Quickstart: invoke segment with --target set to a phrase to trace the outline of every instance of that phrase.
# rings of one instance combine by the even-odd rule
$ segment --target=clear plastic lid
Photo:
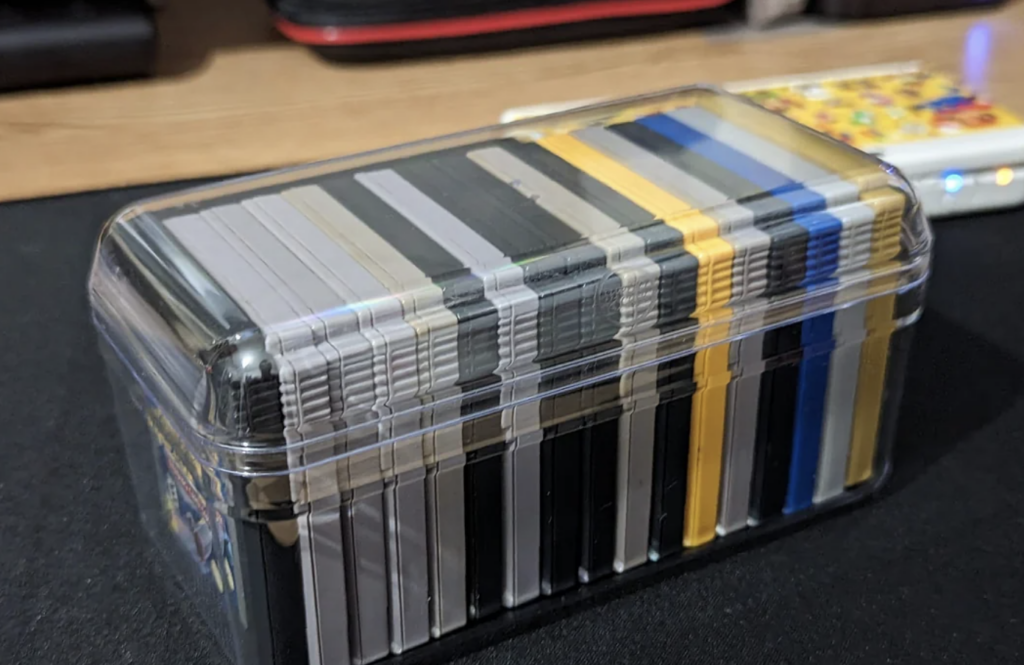
[[[660,388],[639,369],[697,354],[696,381],[729,380],[729,342],[752,333],[924,283],[932,238],[908,184],[891,166],[717,89],[698,87],[665,92],[205,187],[139,203],[115,215],[100,239],[90,282],[96,324],[156,408],[202,462],[222,471],[247,475],[285,475],[341,460],[354,461],[344,485],[464,453],[467,441],[481,447],[554,426],[570,429],[605,408],[626,408]],[[305,501],[318,491],[292,484]]]

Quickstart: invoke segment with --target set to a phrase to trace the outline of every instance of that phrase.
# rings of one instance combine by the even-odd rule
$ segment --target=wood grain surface
[[[0,95],[0,201],[138,184],[250,172],[337,156],[495,123],[504,108],[537,103],[636,94],[693,82],[718,82],[916,59],[969,79],[1012,108],[1024,111],[1024,4],[1018,1],[997,9],[840,24],[810,23],[758,33],[734,28],[715,28],[496,53],[381,64],[342,65],[325,62],[303,47],[287,43],[274,33],[262,0],[176,0],[160,16],[163,45],[158,77],[150,80]]]

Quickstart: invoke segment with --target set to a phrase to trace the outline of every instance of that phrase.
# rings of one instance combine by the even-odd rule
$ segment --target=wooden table
[[[709,29],[493,54],[386,64],[340,65],[324,62],[306,49],[283,41],[273,32],[262,0],[177,0],[161,16],[164,47],[158,78],[135,82],[0,95],[0,201],[136,184],[248,172],[331,157],[494,123],[503,109],[518,105],[640,93],[697,81],[717,82],[915,59],[923,60],[985,87],[1009,107],[1024,111],[1024,88],[1020,63],[1024,62],[1024,4],[1015,1],[1000,9],[835,25],[807,25],[759,33],[740,30]]]

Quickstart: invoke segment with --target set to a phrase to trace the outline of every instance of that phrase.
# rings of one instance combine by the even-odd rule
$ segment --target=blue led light
[[[960,191],[964,185],[964,179],[962,175],[958,173],[949,173],[944,176],[944,183],[945,191],[950,194],[954,194]]]

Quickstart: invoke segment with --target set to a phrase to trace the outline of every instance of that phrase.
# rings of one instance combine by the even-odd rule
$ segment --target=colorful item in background
[[[1022,126],[1021,121],[1015,115],[960,86],[944,75],[932,72],[917,71],[787,85],[743,92],[748,98],[765,107],[861,149],[954,136],[983,131]]]

